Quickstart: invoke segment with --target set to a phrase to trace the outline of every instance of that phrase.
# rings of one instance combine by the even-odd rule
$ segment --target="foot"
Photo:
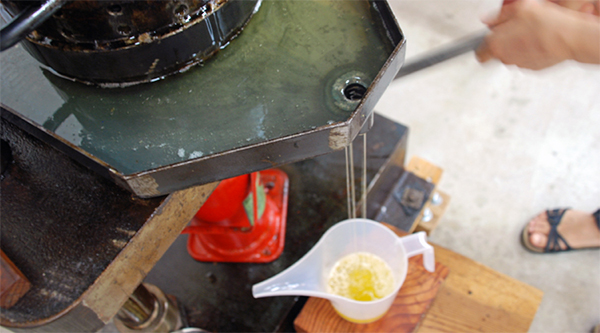
[[[600,231],[592,214],[580,211],[568,209],[564,214],[560,223],[557,228],[558,232],[573,249],[595,247],[600,247]],[[542,250],[546,247],[550,230],[550,225],[548,221],[546,212],[544,211],[530,221],[527,227],[529,234],[530,243],[534,246]],[[561,240],[560,245],[561,249],[566,249],[566,245]]]

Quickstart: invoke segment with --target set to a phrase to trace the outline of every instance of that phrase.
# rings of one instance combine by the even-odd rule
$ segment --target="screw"
[[[432,212],[429,208],[425,208],[423,212],[423,215],[421,220],[424,222],[428,222],[432,220],[434,216]]]
[[[443,202],[443,198],[442,197],[438,192],[434,192],[434,195],[433,193],[431,201],[433,205],[438,205],[442,203]]]

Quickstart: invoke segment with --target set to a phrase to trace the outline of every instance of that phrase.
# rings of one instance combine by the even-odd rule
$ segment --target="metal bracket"
[[[420,211],[423,206],[425,199],[425,190],[417,186],[411,186],[413,187],[400,188],[397,190],[403,190],[394,192],[394,197],[401,206],[404,211],[407,215],[411,216]]]

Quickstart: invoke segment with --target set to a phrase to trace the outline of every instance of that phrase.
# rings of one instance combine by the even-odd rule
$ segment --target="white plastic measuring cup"
[[[423,264],[426,269],[431,272],[435,271],[434,248],[426,242],[426,234],[422,232],[403,237],[399,237],[387,227],[375,221],[364,219],[349,219],[336,224],[328,230],[311,250],[303,257],[287,269],[276,275],[253,286],[252,291],[255,298],[278,296],[310,296],[328,299],[336,310],[344,319],[357,323],[366,323],[374,321],[382,317],[388,310],[392,304],[406,277],[408,266],[408,258],[423,253]],[[380,257],[388,264],[392,271],[394,277],[395,287],[392,293],[380,299],[369,301],[358,301],[332,294],[327,292],[327,281],[331,269],[336,262],[343,257],[354,252],[368,252]]]

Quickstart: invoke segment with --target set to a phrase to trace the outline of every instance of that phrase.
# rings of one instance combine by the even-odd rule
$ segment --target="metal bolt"
[[[433,193],[431,201],[433,205],[438,205],[442,203],[443,202],[443,198],[442,197],[438,192],[434,192],[434,195]]]
[[[423,212],[423,215],[421,219],[424,222],[428,222],[432,220],[434,216],[432,212],[429,208],[425,208]]]

